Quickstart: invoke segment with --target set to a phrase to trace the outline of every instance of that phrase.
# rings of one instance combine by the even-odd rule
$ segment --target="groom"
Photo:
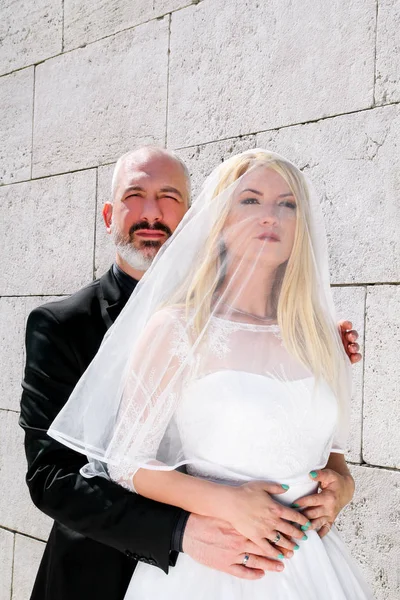
[[[96,353],[107,330],[119,315],[136,285],[162,245],[172,234],[188,209],[190,192],[189,174],[185,165],[176,155],[163,149],[148,147],[128,153],[117,162],[112,183],[112,202],[104,204],[103,215],[106,227],[116,246],[116,262],[104,276],[68,298],[36,308],[28,318],[26,337],[26,364],[22,395],[20,424],[25,429],[25,446],[28,464],[27,482],[34,504],[55,521],[49,538],[30,600],[122,600],[137,562],[142,561],[168,571],[182,550],[196,560],[213,568],[248,579],[257,578],[261,571],[281,569],[282,565],[263,556],[225,522],[186,513],[180,509],[152,501],[127,491],[113,482],[102,478],[85,479],[78,472],[87,459],[46,436],[47,429],[66,402],[77,382]],[[343,323],[343,341],[353,363],[359,360],[356,332],[344,333],[352,324]],[[241,564],[243,553],[252,554],[246,567]]]

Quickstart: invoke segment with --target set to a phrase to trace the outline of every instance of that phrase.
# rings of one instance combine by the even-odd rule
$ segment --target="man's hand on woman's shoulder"
[[[362,357],[361,353],[359,352],[360,348],[357,342],[359,335],[357,331],[352,328],[352,322],[344,320],[339,322],[339,328],[344,348],[352,364],[358,363]]]

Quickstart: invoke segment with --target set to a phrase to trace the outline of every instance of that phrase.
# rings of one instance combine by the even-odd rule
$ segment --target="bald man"
[[[107,273],[70,297],[35,309],[28,318],[26,336],[26,364],[22,395],[20,424],[25,431],[25,447],[28,464],[27,483],[34,504],[54,521],[30,600],[122,600],[138,560],[166,571],[175,564],[180,551],[184,551],[203,564],[248,579],[258,578],[262,571],[282,569],[283,565],[255,551],[251,563],[245,567],[241,565],[243,553],[248,552],[248,542],[225,522],[186,513],[181,509],[152,501],[132,493],[104,478],[84,479],[79,472],[87,459],[46,436],[49,426],[68,399],[77,382],[95,355],[107,330],[117,318],[135,287],[162,245],[173,233],[189,207],[190,183],[187,168],[177,155],[160,148],[146,147],[123,155],[117,162],[112,181],[112,202],[107,202],[103,209],[105,226],[116,247],[116,261]],[[355,362],[359,360],[356,336],[349,323],[342,323],[345,349]],[[337,473],[338,482],[345,487]]]

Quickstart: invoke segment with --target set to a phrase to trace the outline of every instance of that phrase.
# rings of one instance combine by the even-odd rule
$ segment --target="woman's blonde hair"
[[[293,247],[281,280],[276,310],[282,337],[288,351],[312,372],[316,378],[324,378],[340,398],[339,386],[343,364],[343,351],[338,332],[328,313],[321,305],[318,290],[318,274],[310,234],[310,212],[309,193],[306,181],[302,173],[290,163],[271,154],[263,152],[254,152],[233,157],[221,166],[220,178],[212,198],[217,197],[251,168],[258,166],[264,166],[277,172],[286,181],[295,197],[297,205],[295,234]],[[228,200],[223,206],[210,232],[199,269],[197,269],[187,289],[186,300],[187,313],[195,309],[194,325],[197,335],[203,330],[210,317],[216,291],[220,283],[221,265],[220,246],[221,234],[232,204]]]

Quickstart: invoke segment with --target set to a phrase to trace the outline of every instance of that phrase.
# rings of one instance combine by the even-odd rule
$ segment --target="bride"
[[[169,242],[165,244],[104,341],[101,349],[49,431],[50,436],[87,455],[90,461],[82,470],[83,475],[110,477],[135,493],[202,515],[224,519],[249,540],[249,551],[241,557],[241,565],[250,564],[258,549],[286,566],[282,572],[268,572],[256,580],[244,580],[206,567],[182,553],[169,575],[139,562],[126,594],[126,600],[180,599],[257,600],[363,600],[373,598],[331,522],[321,523],[330,532],[321,538],[301,510],[301,498],[316,493],[319,485],[308,476],[327,465],[344,474],[348,473],[343,454],[346,442],[350,388],[347,362],[336,326],[330,288],[325,234],[318,201],[307,178],[289,161],[272,152],[256,149],[233,157],[215,169],[206,181],[200,195]],[[295,551],[288,561],[282,551]],[[287,507],[296,508],[297,521]]]

